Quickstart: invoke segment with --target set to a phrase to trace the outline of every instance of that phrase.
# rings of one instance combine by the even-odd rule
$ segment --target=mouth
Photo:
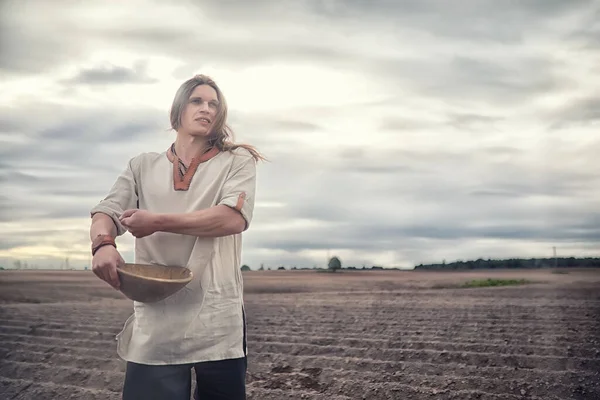
[[[205,117],[199,117],[194,120],[202,123],[209,124],[211,123],[210,119],[209,119]]]

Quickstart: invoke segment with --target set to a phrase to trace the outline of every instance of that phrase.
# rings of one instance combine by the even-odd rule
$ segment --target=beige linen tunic
[[[193,272],[193,280],[180,291],[164,300],[154,303],[133,302],[133,312],[116,338],[118,355],[124,360],[153,365],[187,363],[245,357],[245,322],[243,304],[243,283],[240,269],[242,243],[240,234],[214,238],[203,238],[187,235],[162,232],[135,239],[135,263],[185,266]],[[256,164],[250,153],[241,147],[231,152],[214,152],[205,156],[200,162],[192,163],[184,180],[176,185],[177,175],[177,162],[170,150],[160,153],[144,153],[132,158],[105,198],[91,210],[91,214],[100,212],[109,215],[114,220],[120,236],[127,231],[117,219],[125,209],[138,208],[157,213],[187,213],[223,204],[239,210],[246,221],[246,230],[252,219],[255,198]]]

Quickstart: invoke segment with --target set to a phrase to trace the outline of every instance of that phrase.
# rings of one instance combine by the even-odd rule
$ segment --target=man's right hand
[[[92,271],[101,279],[105,281],[117,290],[120,288],[120,282],[117,271],[117,266],[123,266],[125,262],[116,248],[110,245],[105,245],[98,249],[93,257],[92,264]]]

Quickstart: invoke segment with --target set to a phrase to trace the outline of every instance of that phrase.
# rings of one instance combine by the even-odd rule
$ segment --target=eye
[[[201,103],[201,99],[195,98],[190,101],[194,104],[199,104]]]
[[[211,102],[209,103],[211,107],[216,109],[217,107],[218,109],[218,104],[215,102]]]

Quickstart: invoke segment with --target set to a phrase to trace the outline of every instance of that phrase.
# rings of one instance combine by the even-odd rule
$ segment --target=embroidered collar
[[[209,160],[219,153],[219,149],[215,147],[209,149],[201,155],[193,158],[189,166],[186,167],[176,153],[174,143],[173,143],[167,151],[167,156],[173,165],[173,178],[174,190],[179,191],[186,191],[190,188],[191,181],[197,169],[200,164]]]

